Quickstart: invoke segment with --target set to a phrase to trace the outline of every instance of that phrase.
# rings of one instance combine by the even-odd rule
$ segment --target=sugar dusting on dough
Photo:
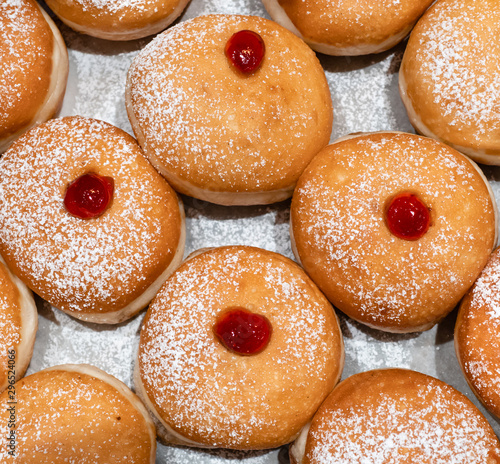
[[[135,12],[139,13],[145,11],[151,1],[152,0],[73,0],[70,2],[81,6],[84,11],[91,11],[98,15],[101,14],[110,14],[114,15],[127,14],[131,14],[131,12]]]
[[[0,459],[3,464],[25,462],[42,464],[65,463],[77,463],[126,462],[132,464],[142,464],[149,462],[150,442],[144,419],[124,395],[104,382],[90,376],[77,373],[70,374],[55,370],[48,377],[47,372],[32,375],[16,385],[15,395],[16,405],[7,405],[7,395],[0,397],[0,404],[2,408],[0,415],[0,432],[2,437],[9,437],[7,407],[14,407],[16,424],[15,444],[15,458],[9,456],[6,438],[3,438],[0,450]]]
[[[151,187],[153,177],[141,176],[141,182],[132,172],[138,172],[137,156],[141,156],[134,145],[108,131],[105,123],[93,121],[88,125],[80,117],[70,120],[52,120],[48,129],[44,126],[34,129],[24,141],[24,145],[17,148],[18,156],[7,152],[0,162],[0,240],[6,253],[17,262],[22,272],[29,276],[30,286],[37,287],[37,282],[44,281],[52,299],[63,297],[69,310],[97,310],[103,301],[113,305],[124,294],[130,292],[129,285],[137,278],[138,289],[147,277],[144,273],[146,264],[159,258],[151,255],[153,249],[166,248],[158,242],[164,233],[163,219],[151,213],[165,200]],[[105,214],[96,220],[84,221],[65,213],[63,199],[66,183],[71,181],[76,164],[84,173],[98,165],[100,172],[111,175],[116,181],[113,202],[115,214]],[[96,140],[114,149],[113,157],[105,154],[95,146]],[[61,142],[53,135],[69,131],[74,143]],[[37,156],[40,146],[47,155]],[[89,126],[95,135],[89,136]]]
[[[272,178],[285,177],[302,158],[309,155],[312,137],[324,129],[324,108],[313,108],[309,102],[317,101],[323,89],[310,84],[320,81],[313,67],[315,58],[307,53],[308,60],[295,58],[300,47],[294,42],[293,48],[285,43],[283,31],[271,28],[264,20],[252,22],[252,28],[267,40],[265,59],[260,71],[243,79],[232,72],[221,73],[220,68],[225,42],[221,43],[222,37],[235,28],[249,27],[244,17],[231,15],[218,15],[206,22],[211,27],[199,28],[200,18],[179,24],[158,37],[144,48],[132,64],[129,74],[129,82],[133,111],[144,136],[144,141],[138,136],[146,154],[165,166],[165,170],[193,182],[193,178],[202,177],[204,186],[216,189],[221,182],[229,188],[244,189],[243,185],[268,188],[277,182]],[[293,77],[297,89],[291,93],[289,80]],[[265,90],[268,95],[264,105],[262,94]],[[288,138],[283,137],[283,133],[290,134]],[[324,107],[330,104],[322,100]]]
[[[28,79],[35,63],[47,62],[48,47],[37,36],[41,20],[34,15],[31,4],[25,0],[1,0],[0,5],[0,61],[2,65],[0,69],[0,131],[9,114],[8,110],[17,105],[30,90],[18,82]]]
[[[331,374],[325,369],[334,347],[321,305],[309,294],[304,291],[304,277],[292,274],[282,265],[257,251],[245,252],[238,249],[229,252],[203,256],[206,272],[200,271],[200,265],[185,267],[170,278],[151,307],[148,320],[144,327],[142,337],[152,337],[150,342],[141,344],[139,358],[146,388],[154,388],[157,394],[154,399],[169,417],[164,419],[175,429],[199,433],[207,442],[217,446],[221,435],[228,437],[229,445],[244,445],[257,429],[262,433],[279,433],[296,409],[295,395],[307,390],[310,382],[326,382]],[[241,305],[241,300],[253,302],[256,306],[246,308],[266,315],[273,326],[273,337],[267,349],[258,356],[243,357],[230,354],[213,337],[212,326],[218,314],[228,307]],[[260,300],[252,296],[252,288],[246,285],[246,275],[258,278]],[[237,293],[239,300],[229,303],[226,288]],[[268,375],[262,376],[251,366],[263,364]],[[273,338],[280,339],[279,349],[273,343]],[[261,267],[255,266],[258,259]]]
[[[424,5],[424,0],[415,1],[413,0],[380,0],[376,2],[369,0],[324,0],[320,1],[314,0],[301,0],[302,11],[305,15],[317,18],[325,25],[325,31],[334,30],[336,26],[340,24],[346,29],[360,26],[371,32],[370,24],[383,18],[390,22],[408,14],[406,11],[416,3]],[[273,0],[278,4],[286,9],[287,5],[286,1]],[[298,0],[294,4],[300,4]]]
[[[20,342],[19,321],[16,321],[15,316],[12,318],[12,302],[7,298],[5,294],[1,293],[0,296],[0,333],[1,347],[0,360],[4,361],[6,362],[2,362],[2,370],[7,364],[5,356],[8,349],[15,347]]]
[[[431,81],[429,88],[435,105],[444,116],[451,117],[449,124],[454,131],[464,127],[472,127],[471,135],[479,141],[500,131],[500,77],[497,17],[500,12],[498,3],[489,1],[464,0],[450,0],[437,3],[419,36],[419,47],[416,53],[416,58],[421,64],[421,74],[430,77]]]
[[[375,400],[372,394],[364,405],[361,401],[354,407],[332,410],[326,417],[322,427],[311,434],[320,441],[320,445],[310,452],[309,459],[316,464],[351,464],[355,463],[386,464],[398,464],[402,462],[431,462],[435,464],[456,464],[487,463],[491,457],[491,449],[496,449],[498,454],[498,444],[491,434],[486,433],[485,421],[472,414],[469,407],[453,393],[449,386],[432,383],[416,387],[410,392],[401,392],[396,398],[389,395],[378,395],[375,405],[367,402]],[[409,461],[406,456],[411,454]]]
[[[479,272],[478,266],[465,257],[477,254],[474,250],[484,240],[484,228],[489,220],[490,228],[493,210],[488,196],[478,197],[475,189],[477,174],[465,159],[459,162],[456,157],[447,151],[437,150],[431,161],[420,153],[419,140],[402,135],[395,136],[387,135],[376,142],[361,138],[350,155],[343,154],[336,157],[335,169],[328,174],[328,168],[315,168],[315,180],[309,175],[309,181],[303,182],[296,191],[297,203],[297,215],[308,225],[302,235],[306,247],[324,258],[320,267],[330,274],[330,282],[340,296],[337,302],[340,306],[344,293],[353,297],[355,306],[361,315],[369,314],[372,321],[391,321],[395,323],[407,315],[409,308],[426,308],[429,290],[435,291],[433,298],[445,306],[455,288],[463,288],[464,292],[475,278],[474,272]],[[386,231],[383,212],[385,201],[397,193],[408,190],[422,192],[430,206],[438,205],[433,217],[434,225],[423,239],[403,245]],[[474,211],[491,211],[489,219],[476,219],[464,224],[460,216],[450,217],[441,213],[440,207],[446,209],[446,203],[453,205],[459,197],[466,201],[474,216]],[[301,257],[305,268],[318,270],[317,263],[307,257]],[[402,138],[406,141],[401,144],[397,141]],[[455,264],[443,266],[443,262]],[[464,210],[464,217],[470,212]],[[435,173],[441,169],[442,175]]]
[[[397,20],[401,16],[407,14],[408,4],[415,3],[420,3],[406,0],[380,0],[376,2],[369,0],[323,0],[321,9],[318,13],[320,18],[324,21],[328,21],[334,24],[343,24],[345,28],[356,26],[366,27],[369,31],[371,22],[378,20],[382,17],[389,17],[393,20]],[[309,4],[312,6],[311,10],[315,8],[317,2],[309,0]],[[308,11],[309,15],[313,12]]]
[[[487,266],[473,287],[473,300],[472,304],[483,308],[491,320],[500,322],[500,260],[496,259],[491,259]],[[499,253],[495,253],[495,258]]]
[[[487,265],[473,287],[470,304],[465,310],[460,330],[457,334],[457,342],[460,349],[464,370],[470,381],[485,403],[496,411],[500,411],[500,299],[500,263],[499,254],[497,250],[491,257]]]
[[[0,387],[7,378],[8,364],[8,350],[12,349],[16,349],[21,341],[21,330],[20,307],[18,302],[12,300],[10,296],[10,291],[14,287],[8,275],[0,268]]]

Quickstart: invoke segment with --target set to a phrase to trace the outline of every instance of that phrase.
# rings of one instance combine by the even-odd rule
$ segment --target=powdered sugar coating
[[[49,27],[35,3],[29,0],[3,0],[0,5],[0,139],[5,138],[29,123],[44,100],[48,90],[52,68],[53,39]]]
[[[153,15],[162,9],[168,11],[174,7],[180,1],[172,0],[54,0],[54,3],[66,4],[70,5],[74,8],[79,8],[86,13],[90,13],[95,17],[109,15],[114,17],[115,23],[130,20],[127,16],[132,17],[135,15],[144,15],[146,14]]]
[[[142,331],[138,358],[142,381],[149,398],[164,421],[179,434],[202,445],[242,449],[254,449],[275,447],[293,440],[337,381],[343,362],[343,348],[339,328],[331,307],[304,273],[290,261],[273,253],[249,247],[225,247],[207,252],[189,260],[169,278],[150,307]],[[218,315],[232,307],[242,307],[267,317],[273,328],[271,340],[266,349],[258,355],[243,357],[229,352],[216,339],[212,329]]]
[[[123,41],[141,38],[160,32],[173,22],[183,11],[190,0],[47,0],[46,3],[63,22],[73,29],[102,39]]]
[[[381,52],[390,48],[402,40],[409,32],[414,24],[432,2],[432,0],[383,0],[375,2],[367,0],[263,0],[264,5],[273,19],[301,37],[314,49],[322,53],[333,55],[360,55]]]
[[[479,412],[462,394],[439,380],[410,371],[397,370],[367,372],[350,377],[337,388],[322,406],[314,420],[309,433],[305,457],[301,464],[398,464],[402,462],[426,462],[437,464],[497,463],[500,459],[500,445],[491,428]]]
[[[4,386],[6,386],[8,366],[8,351],[13,349],[16,350],[21,340],[21,312],[19,294],[8,274],[4,265],[0,262],[0,357],[0,390]]]
[[[115,15],[119,18],[127,11],[131,10],[139,12],[145,12],[147,2],[144,0],[73,0],[73,2],[81,6],[84,11],[93,11],[97,10],[100,14],[111,14]]]
[[[500,12],[500,7],[497,1],[451,0],[441,0],[434,5],[418,24],[411,36],[401,69],[407,88],[401,90],[408,95],[407,105],[413,123],[421,132],[467,150],[488,154],[497,154],[500,150],[500,114],[498,110],[500,103],[500,44],[498,37],[496,18]]]
[[[151,162],[183,193],[192,194],[180,185],[184,182],[202,189],[219,192],[257,192],[290,188],[307,163],[328,141],[331,130],[331,101],[324,74],[311,50],[290,32],[262,18],[230,15],[213,15],[200,17],[173,27],[150,43],[136,58],[129,72],[127,96],[127,109],[138,140]],[[266,54],[261,67],[253,75],[243,76],[233,69],[224,55],[225,44],[232,34],[240,29],[251,29],[260,34],[266,43]]]
[[[494,206],[484,181],[467,159],[456,152],[431,140],[407,134],[380,133],[358,137],[332,145],[319,154],[301,177],[292,202],[292,228],[300,259],[304,267],[333,303],[351,317],[374,327],[392,331],[412,331],[428,328],[454,307],[481,271],[494,244],[496,227]],[[398,239],[389,232],[384,217],[386,202],[395,195],[406,191],[415,192],[431,211],[432,226],[422,239],[411,241]]]
[[[79,312],[103,312],[119,310],[143,293],[165,269],[174,256],[179,241],[181,220],[176,197],[168,186],[146,161],[134,141],[126,134],[103,122],[76,117],[51,121],[32,130],[18,141],[5,155],[0,162],[0,238],[2,253],[10,267],[36,292],[60,309]],[[64,208],[63,201],[66,186],[87,171],[114,178],[115,190],[111,205],[102,216],[88,221],[71,216]]]
[[[8,422],[10,413],[7,408],[14,408],[16,425],[15,440],[15,457],[8,455],[8,442],[3,441],[0,450],[0,458],[3,464],[44,464],[83,463],[106,464],[113,462],[125,462],[133,464],[151,464],[151,450],[154,445],[147,422],[130,398],[117,388],[96,377],[86,373],[65,371],[56,369],[36,373],[17,383],[10,399],[5,391],[0,397],[0,432],[4,438],[9,436]]]
[[[455,335],[455,344],[459,360],[464,373],[471,387],[488,409],[500,418],[500,343],[498,335],[500,331],[500,252],[498,248],[491,256],[487,265],[462,303],[457,321]]]

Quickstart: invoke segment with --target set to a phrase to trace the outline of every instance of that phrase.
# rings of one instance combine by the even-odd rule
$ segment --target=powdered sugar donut
[[[16,384],[14,390],[4,392],[0,397],[0,429],[4,441],[0,449],[0,461],[5,464],[61,464],[65,463],[98,464],[120,463],[151,464],[155,463],[156,441],[155,428],[145,408],[136,395],[120,381],[108,374],[92,366],[82,364],[57,366],[32,374]],[[9,424],[15,424],[15,429],[9,428]]]
[[[458,359],[468,383],[476,395],[493,414],[500,418],[500,395],[498,387],[500,380],[500,354],[498,336],[500,325],[500,249],[497,249],[491,256],[486,267],[462,302],[455,327],[455,346]]]
[[[316,51],[330,55],[363,55],[385,51],[397,44],[407,36],[418,19],[434,0],[384,0],[380,1],[360,0],[262,0],[268,12],[273,19],[299,36]]]
[[[410,134],[381,132],[344,138],[322,150],[309,165],[299,180],[291,204],[291,228],[296,255],[310,276],[335,306],[354,319],[375,328],[391,332],[409,332],[429,329],[453,309],[473,283],[485,265],[496,242],[496,206],[487,181],[475,164],[462,154],[434,140]]]
[[[4,263],[0,259],[0,370],[0,392],[12,385],[23,376],[29,364],[32,354],[37,328],[37,309],[32,294],[23,283],[8,270]]]
[[[332,126],[332,110],[330,93],[323,69],[314,54],[305,43],[285,29],[266,19],[249,16],[210,15],[196,18],[171,28],[151,42],[135,59],[129,71],[126,94],[128,116],[139,143],[152,163],[179,192],[218,204],[264,204],[282,200],[290,196],[299,175],[314,155],[328,143]],[[246,73],[239,70],[226,55],[225,50],[236,33],[246,35],[257,36],[255,49],[249,44],[243,45],[263,57],[256,69]]]
[[[295,263],[275,253],[250,247],[224,247],[203,252],[189,259],[168,279],[149,308],[142,330],[134,381],[138,392],[160,423],[158,434],[167,442],[200,447],[220,447],[236,449],[262,449],[280,446],[294,439],[338,380],[343,366],[343,341],[336,316],[328,302],[302,270]]]
[[[421,19],[413,31],[404,55],[399,76],[400,92],[411,122],[420,133],[442,141],[482,163],[491,164],[500,164],[500,84],[499,75],[500,47],[496,17],[500,12],[500,4],[494,0],[477,1],[473,0],[439,0]]]
[[[56,307],[79,319],[103,323],[116,323],[129,318],[147,305],[166,278],[182,259],[184,240],[183,210],[175,194],[165,181],[148,163],[134,139],[124,132],[104,122],[78,117],[52,120],[33,129],[15,142],[0,161],[0,250],[10,269],[36,293]],[[95,215],[92,202],[80,208],[74,192],[82,194],[80,201],[96,199],[99,209]]]
[[[158,33],[170,25],[173,21],[179,17],[190,0],[46,0],[47,4],[60,19],[71,28],[89,35],[104,39],[124,41],[141,38]]]
[[[417,372],[400,369],[387,369],[370,371],[354,375],[340,383],[324,402],[314,417],[310,428],[306,428],[290,450],[292,464],[373,463],[448,463],[459,464],[482,463],[494,464],[500,461],[500,444],[491,427],[476,407],[462,394],[442,381]]]
[[[64,95],[68,72],[68,58],[65,44],[57,27],[35,0],[3,0],[0,5],[0,153],[7,149],[11,142],[32,126],[53,117],[59,108]]]

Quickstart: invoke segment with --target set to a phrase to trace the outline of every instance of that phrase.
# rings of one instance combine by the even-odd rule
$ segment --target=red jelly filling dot
[[[89,173],[79,177],[69,184],[64,197],[64,205],[67,211],[74,216],[84,219],[100,216],[110,204],[113,196],[114,186],[114,180],[110,177],[104,177],[93,173]]]
[[[271,337],[272,327],[268,319],[261,315],[250,312],[242,308],[235,308],[222,314],[218,319],[213,328],[214,333],[221,343],[229,350],[241,355],[254,355],[264,350],[269,342]]]
[[[263,40],[259,34],[249,30],[242,30],[232,35],[228,41],[225,48],[225,53],[230,62],[241,72],[247,74],[254,72],[261,65],[265,52],[265,45]]]
[[[416,195],[409,193],[403,193],[394,197],[391,201],[386,211],[386,222],[391,233],[399,238],[407,240],[416,240],[422,237],[428,231],[430,224],[430,214],[429,210],[426,206]]]

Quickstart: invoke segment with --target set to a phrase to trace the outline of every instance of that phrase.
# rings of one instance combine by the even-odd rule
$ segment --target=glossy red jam
[[[264,350],[269,342],[272,331],[272,327],[268,319],[261,315],[250,312],[242,308],[234,308],[222,314],[216,322],[213,328],[214,333],[221,343],[229,350],[240,355],[254,355]]]
[[[64,205],[67,211],[74,216],[83,219],[98,217],[103,213],[112,201],[114,189],[114,180],[110,177],[104,177],[97,174],[89,173],[79,177],[69,184],[64,197]]]
[[[228,41],[225,48],[225,53],[231,64],[241,72],[246,74],[250,74],[259,68],[263,60],[265,52],[265,45],[263,40],[259,34],[249,30],[242,30],[232,35]]]
[[[386,211],[386,222],[388,227],[392,234],[399,238],[412,241],[420,238],[428,231],[430,224],[430,212],[426,205],[415,195],[411,193],[401,193],[393,198],[389,204]]]

